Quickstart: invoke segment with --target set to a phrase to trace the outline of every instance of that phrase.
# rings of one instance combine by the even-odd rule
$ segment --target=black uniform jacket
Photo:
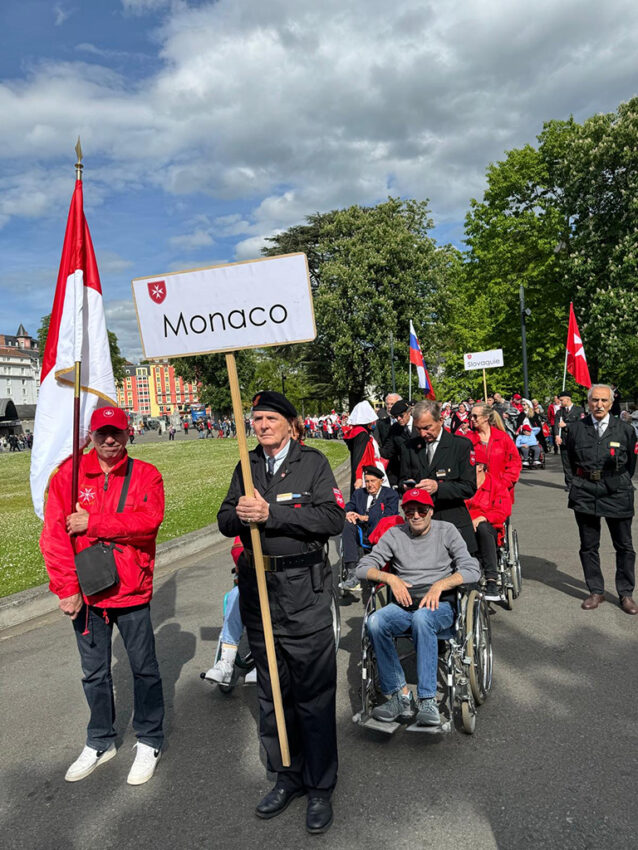
[[[636,465],[636,433],[631,426],[612,416],[603,435],[599,440],[592,418],[588,416],[570,426],[567,441],[569,468],[569,507],[577,511],[602,517],[621,518],[631,517],[634,513],[634,488],[631,481]]]
[[[555,414],[555,422],[553,428],[554,436],[560,436],[565,444],[571,426],[577,422],[582,420],[584,416],[584,410],[580,405],[573,404],[571,409],[568,413],[562,407],[557,410]],[[561,418],[567,427],[560,428],[559,425]]]
[[[288,454],[270,482],[266,479],[266,462],[261,446],[249,452],[254,486],[270,506],[268,520],[259,526],[262,549],[265,555],[294,555],[317,551],[317,560],[322,562],[322,551],[329,538],[341,534],[345,520],[344,501],[327,460],[321,452],[292,441]],[[266,574],[274,634],[297,635],[309,634],[331,624],[330,595],[332,579],[330,566],[326,559],[319,574],[320,582],[312,580],[313,566],[294,567]],[[237,518],[235,508],[244,491],[239,463],[234,472],[228,493],[217,515],[219,529],[226,536],[233,537],[239,534],[246,550],[251,551],[250,529]],[[238,580],[242,616],[246,627],[261,628],[261,622],[255,572],[243,554],[239,561]]]
[[[386,470],[390,484],[394,486],[398,483],[400,475],[401,454],[403,447],[410,439],[414,439],[419,437],[419,433],[413,426],[409,435],[405,432],[405,427],[396,421],[390,429],[387,437],[380,447],[380,456],[390,461]]]
[[[395,423],[393,421],[391,416],[387,412],[385,416],[379,415],[375,427],[375,436],[380,447],[385,442],[391,429]]]
[[[400,485],[411,478],[418,483],[421,479],[428,478],[438,482],[438,490],[433,495],[434,509],[433,518],[450,522],[460,530],[465,527],[473,525],[465,503],[476,491],[476,473],[473,461],[472,443],[466,437],[453,435],[443,429],[437,449],[429,465],[427,457],[427,442],[421,437],[409,440],[402,449],[400,474]]]

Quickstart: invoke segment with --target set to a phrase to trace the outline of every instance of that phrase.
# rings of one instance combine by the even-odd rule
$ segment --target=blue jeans
[[[160,750],[163,743],[163,727],[164,708],[162,686],[155,650],[149,604],[126,608],[111,608],[107,610],[108,623],[104,617],[101,609],[85,606],[73,622],[83,673],[83,687],[90,711],[86,744],[96,750],[106,750],[115,739],[115,708],[111,670],[113,623],[117,624],[125,646],[134,679],[134,706],[133,727],[139,741]]]
[[[226,595],[224,618],[221,634],[221,639],[223,643],[238,646],[243,632],[243,624],[240,611],[239,602],[239,589],[235,585]]]
[[[418,684],[417,693],[418,698],[433,698],[437,690],[438,635],[453,626],[455,615],[450,602],[440,602],[438,610],[430,610],[424,607],[412,612],[404,609],[393,602],[373,613],[367,621],[367,629],[375,652],[381,688],[384,694],[390,695],[403,688],[406,684],[405,675],[397,654],[394,637],[411,631],[416,648]]]

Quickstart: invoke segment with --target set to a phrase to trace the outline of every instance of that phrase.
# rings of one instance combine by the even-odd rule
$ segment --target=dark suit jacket
[[[375,424],[374,434],[380,447],[387,438],[393,424],[392,419],[386,411],[384,416],[379,415],[377,422]]]
[[[433,496],[435,519],[449,522],[456,526],[463,536],[470,552],[476,551],[475,537],[469,512],[464,502],[473,496],[477,488],[472,443],[465,437],[452,435],[443,429],[439,444],[430,465],[427,458],[427,442],[421,437],[409,440],[402,448],[400,474],[400,486],[407,480],[412,479],[417,482],[425,478],[436,480],[438,484],[438,490]]]
[[[555,414],[555,422],[553,428],[554,436],[561,436],[563,443],[562,449],[564,449],[569,431],[569,426],[582,419],[584,415],[584,410],[580,405],[573,404],[571,409],[567,414],[562,406]],[[561,417],[568,427],[560,429],[559,424]]]
[[[353,511],[359,514],[369,516],[367,527],[367,533],[371,532],[383,517],[397,515],[399,507],[399,498],[397,493],[392,489],[388,487],[382,486],[377,495],[377,500],[368,513],[366,508],[368,497],[367,490],[363,487],[354,491],[351,498],[347,503],[345,507],[346,512]]]
[[[417,438],[420,433],[412,427],[410,436],[406,434],[404,426],[397,422],[395,422],[390,429],[387,438],[380,446],[380,451],[381,457],[390,460],[386,471],[391,485],[396,486],[398,483],[400,475],[401,453],[404,445],[411,439]]]

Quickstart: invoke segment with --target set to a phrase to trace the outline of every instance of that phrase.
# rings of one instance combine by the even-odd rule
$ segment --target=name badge
[[[621,447],[619,442],[613,442],[613,441],[609,443],[610,447],[617,448]]]
[[[445,469],[441,470],[437,470],[436,472],[436,476],[437,478],[441,478],[445,477],[447,473]]]
[[[303,496],[309,495],[309,493],[305,492],[303,493],[285,493],[277,494],[276,499],[276,503],[288,502],[294,500],[299,499]]]

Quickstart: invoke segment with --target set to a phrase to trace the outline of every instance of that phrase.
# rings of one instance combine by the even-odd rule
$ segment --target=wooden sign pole
[[[484,396],[483,403],[487,405],[487,392],[486,375],[486,371],[484,367],[483,369],[483,376],[484,392]]]
[[[279,678],[267,589],[266,579],[259,530],[256,523],[250,523],[251,540],[258,590],[270,679],[282,762],[286,768],[291,765]],[[250,498],[254,498],[254,489],[244,423],[243,411],[235,357],[233,353],[228,353],[226,359],[229,381],[245,495]]]

